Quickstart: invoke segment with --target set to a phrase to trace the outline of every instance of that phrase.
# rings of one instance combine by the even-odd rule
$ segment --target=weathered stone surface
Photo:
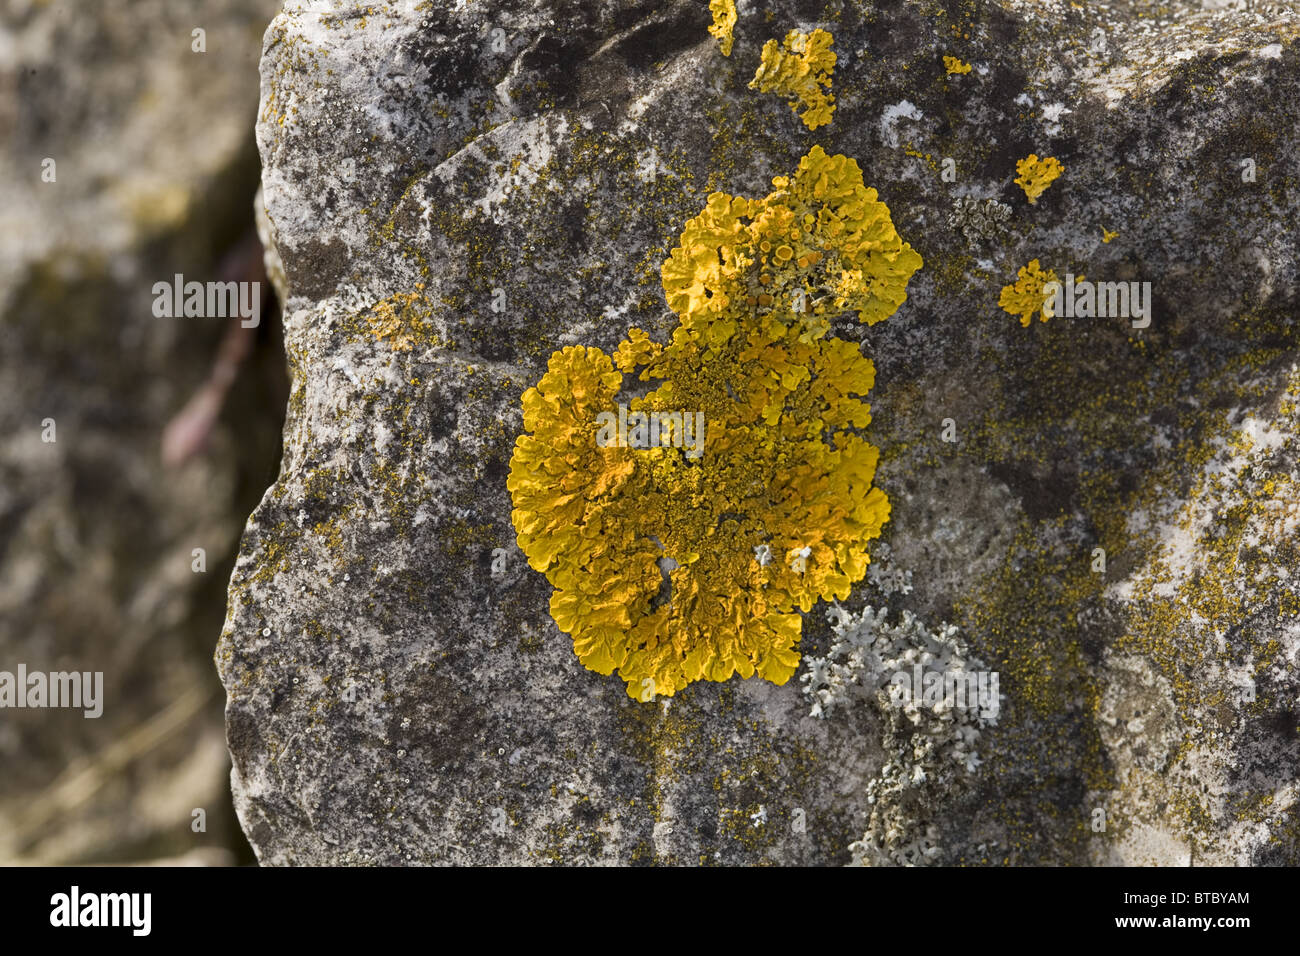
[[[180,272],[207,281],[230,244],[252,224],[245,203],[255,188],[257,166],[250,130],[255,114],[257,41],[275,7],[264,0],[217,0],[183,5],[157,0],[114,0],[92,4],[17,0],[0,15],[0,371],[0,670],[104,672],[103,716],[87,720],[79,710],[0,710],[0,863],[43,863],[135,860],[198,853],[202,859],[229,859],[238,837],[228,800],[219,689],[209,659],[241,522],[269,479],[280,418],[273,365],[242,378],[209,452],[173,471],[159,461],[163,429],[206,377],[226,322],[219,319],[158,319],[152,312],[152,284]],[[192,549],[206,549],[207,573],[192,573]],[[206,54],[192,52],[194,28],[206,29]],[[206,833],[191,830],[194,808],[207,810]]]
[[[1286,5],[1209,9],[1190,4],[743,2],[730,58],[707,33],[708,4],[565,2],[390,5],[290,0],[266,33],[259,128],[267,234],[283,267],[287,351],[294,379],[281,474],[248,523],[219,650],[238,813],[263,863],[606,862],[1295,863],[1297,609],[1289,526],[1265,526],[1259,514],[1294,501],[1295,232],[1300,20]],[[523,390],[536,383],[554,349],[577,343],[611,351],[633,325],[664,341],[674,323],[658,284],[658,266],[712,190],[760,197],[815,144],[855,158],[924,263],[898,313],[871,329],[840,320],[834,334],[860,342],[878,368],[869,436],[883,451],[877,482],[894,504],[885,534],[896,575],[859,583],[851,601],[956,624],[973,654],[1002,675],[999,721],[978,731],[979,766],[919,774],[880,699],[862,693],[824,719],[812,718],[800,681],[696,683],[669,700],[632,701],[620,680],[584,670],[546,610],[551,588],[516,549],[505,484]],[[999,291],[1033,258],[1060,274],[1152,283],[1152,322],[1059,316],[1027,328],[998,307]],[[835,35],[834,122],[810,134],[781,99],[747,90],[765,40],[819,26]],[[1066,171],[1033,206],[1015,183],[1017,159],[1056,156]],[[1013,210],[1000,229],[949,223],[957,198],[995,199]],[[824,656],[834,639],[822,606],[805,616],[804,651]],[[974,66],[949,76],[945,54]],[[874,817],[869,796],[898,801]],[[1232,690],[1251,674],[1253,702]]]

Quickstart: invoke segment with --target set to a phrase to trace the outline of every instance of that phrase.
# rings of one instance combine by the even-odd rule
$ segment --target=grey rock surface
[[[250,128],[255,116],[258,39],[275,6],[263,0],[40,2],[13,0],[0,13],[0,459],[0,670],[103,672],[102,716],[89,720],[77,709],[0,710],[0,864],[79,863],[200,854],[203,859],[229,859],[238,838],[229,802],[219,686],[211,673],[210,653],[241,523],[270,476],[280,418],[273,377],[245,376],[208,452],[173,471],[160,462],[160,440],[166,425],[208,375],[224,320],[155,318],[151,285],[178,272],[209,280],[232,241],[253,225],[244,200],[255,191],[257,164]],[[207,573],[192,572],[194,548],[206,550]],[[206,832],[193,831],[193,809],[206,810]],[[193,52],[195,28],[205,29],[206,53]]]
[[[237,812],[262,863],[1120,863],[1296,863],[1297,659],[1295,395],[1300,19],[1289,5],[1020,2],[741,2],[732,55],[721,56],[704,2],[392,4],[289,0],[266,32],[258,129],[267,238],[282,269],[286,347],[293,378],[281,474],[247,524],[219,648]],[[847,604],[957,627],[962,647],[1001,674],[1001,715],[977,734],[978,766],[936,762],[870,692],[814,718],[801,680],[697,682],[672,698],[640,703],[617,680],[584,669],[547,611],[551,588],[516,547],[506,480],[524,390],[538,381],[553,350],[579,343],[612,350],[633,325],[664,341],[675,322],[659,287],[658,266],[713,190],[761,198],[815,144],[855,158],[924,263],[897,314],[875,327],[836,322],[877,364],[870,438],[883,452],[876,484],[890,495],[888,571],[860,583]],[[1060,316],[1025,327],[998,306],[1000,292],[1032,258],[1062,275],[1152,283],[1152,322]],[[810,134],[781,99],[748,90],[764,41],[820,26],[835,36],[834,122]],[[1059,158],[1066,172],[1032,205],[1013,179],[1028,154]],[[988,234],[949,221],[958,198],[1010,206],[1011,216]],[[805,616],[803,652],[825,658],[836,640],[823,604]],[[970,73],[946,73],[945,54],[972,65]]]

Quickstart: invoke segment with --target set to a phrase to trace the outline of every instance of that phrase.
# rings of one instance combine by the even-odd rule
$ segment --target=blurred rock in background
[[[257,279],[253,227],[252,202],[259,172],[253,137],[262,32],[279,5],[275,0],[108,0],[97,2],[7,0],[0,15],[0,541],[0,671],[103,671],[103,717],[87,720],[79,710],[0,709],[0,863],[64,863],[180,859],[208,863],[251,859],[231,813],[221,697],[211,657],[240,526],[276,472],[284,401],[283,360],[270,296],[259,327],[242,343],[252,349],[203,448],[191,428],[192,455],[174,468],[162,464],[163,431],[208,380],[220,345],[238,319],[154,317],[152,285],[181,273],[189,280]],[[206,572],[195,572],[195,548],[205,551]]]

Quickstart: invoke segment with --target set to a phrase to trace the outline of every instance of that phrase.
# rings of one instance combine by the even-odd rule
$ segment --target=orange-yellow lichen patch
[[[703,212],[685,226],[681,244],[662,265],[662,282],[669,303],[686,327],[731,308],[739,295],[761,317],[770,313],[798,314],[805,323],[829,313],[857,312],[860,320],[869,324],[888,318],[905,301],[907,280],[922,265],[921,258],[895,231],[887,207],[878,200],[877,190],[863,186],[862,171],[854,159],[841,155],[830,156],[816,146],[802,160],[794,177],[777,177],[772,181],[777,190],[759,201],[717,193],[711,195]]]
[[[865,185],[856,162],[814,148],[792,177],[777,177],[770,195],[757,201],[715,193],[661,268],[665,296],[681,321],[665,345],[634,328],[613,355],[577,345],[553,354],[543,379],[524,394],[524,432],[516,443],[508,484],[520,547],[554,587],[550,611],[585,666],[605,675],[617,670],[633,698],[671,695],[693,681],[757,675],[780,684],[796,669],[802,618],[818,601],[846,598],[870,562],[866,548],[889,517],[889,500],[872,482],[879,452],[858,433],[872,418],[863,398],[873,385],[874,368],[856,344],[828,337],[829,319],[850,310],[869,323],[895,312],[921,259],[895,232],[887,209]],[[620,407],[624,416],[701,416],[700,455],[673,444],[639,448],[599,442],[598,415]],[[621,397],[624,374],[635,374],[652,389],[639,397]]]
[[[1045,308],[1048,298],[1043,288],[1048,284],[1060,281],[1052,270],[1042,271],[1038,259],[1033,259],[1026,266],[1019,269],[1016,282],[1002,288],[999,300],[1000,308],[1013,315],[1019,316],[1022,326],[1029,326],[1035,314],[1039,314],[1040,320],[1046,322],[1051,314],[1050,309]]]
[[[710,0],[709,5],[713,20],[708,29],[709,33],[718,39],[721,52],[725,56],[729,56],[734,42],[733,33],[738,17],[734,0]]]
[[[1021,186],[1031,204],[1035,204],[1038,198],[1064,171],[1063,165],[1054,157],[1045,157],[1041,159],[1034,153],[1024,159],[1018,160],[1016,165],[1018,176],[1014,181],[1017,185]]]
[[[1109,231],[1103,225],[1102,230],[1102,241],[1104,244],[1108,244],[1120,234],[1118,231]]]
[[[426,331],[423,317],[428,310],[423,294],[424,283],[416,283],[415,292],[395,294],[375,304],[365,315],[365,320],[371,333],[381,340],[388,340],[393,351],[410,351],[417,342],[417,337],[424,335]]]
[[[948,55],[944,55],[943,61],[947,75],[967,74],[971,72],[972,66],[955,57]]]
[[[817,29],[810,34],[792,30],[780,45],[776,40],[768,40],[761,53],[761,62],[749,87],[765,93],[776,93],[788,97],[792,107],[810,131],[830,123],[834,109],[834,96],[829,91],[837,55],[831,50],[833,36],[825,30]]]

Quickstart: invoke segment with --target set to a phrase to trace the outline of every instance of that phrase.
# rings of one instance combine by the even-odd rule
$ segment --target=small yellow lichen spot
[[[373,305],[365,314],[364,318],[371,333],[378,339],[387,340],[394,351],[411,351],[417,342],[417,338],[426,332],[423,316],[428,308],[423,295],[424,283],[416,283],[415,292],[395,294]]]
[[[718,39],[721,52],[725,56],[729,56],[731,52],[734,38],[733,33],[738,17],[734,0],[710,0],[709,6],[714,20],[708,29],[709,33]]]
[[[765,93],[776,93],[787,97],[793,110],[810,130],[830,123],[834,109],[834,96],[829,91],[837,55],[831,50],[833,38],[829,32],[817,28],[810,34],[792,30],[780,45],[774,40],[768,40],[762,51],[761,62],[749,87]]]
[[[831,319],[851,310],[868,324],[889,317],[906,298],[905,286],[922,259],[896,234],[888,211],[853,160],[815,148],[803,158],[794,176],[773,179],[774,192],[755,201],[716,192],[686,228],[661,270],[665,298],[680,320],[666,345],[633,328],[611,357],[596,347],[570,346],[552,355],[545,376],[523,395],[524,431],[517,440],[507,481],[518,545],[553,586],[550,611],[584,665],[601,675],[617,671],[635,700],[672,695],[693,681],[758,676],[783,685],[798,667],[802,618],[818,601],[846,599],[869,565],[867,546],[889,518],[889,500],[872,482],[880,452],[858,433],[872,420],[865,397],[874,383],[874,366],[857,344],[828,337]],[[655,385],[640,397],[620,395],[624,374]]]
[[[953,56],[945,55],[943,58],[945,68],[948,75],[963,74],[971,73],[972,66]]]
[[[1027,158],[1017,161],[1016,167],[1019,175],[1013,182],[1022,187],[1030,203],[1035,204],[1038,198],[1064,171],[1063,165],[1053,157],[1038,158],[1036,154],[1030,154]]]
[[[1103,225],[1102,230],[1102,240],[1104,244],[1109,244],[1112,240],[1121,234],[1117,231],[1109,231]]]
[[[1019,316],[1022,326],[1029,327],[1034,315],[1039,314],[1041,321],[1046,322],[1052,314],[1052,310],[1048,307],[1049,296],[1043,290],[1048,283],[1059,283],[1058,277],[1052,270],[1042,271],[1038,259],[1033,259],[1026,266],[1019,269],[1017,280],[1014,284],[1003,287],[999,300],[1000,308],[1013,315]]]

